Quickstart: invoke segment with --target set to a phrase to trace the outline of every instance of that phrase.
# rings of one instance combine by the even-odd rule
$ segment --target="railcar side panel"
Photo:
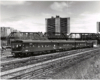
[[[77,49],[89,47],[93,47],[93,43],[92,42],[82,41],[77,42],[79,41],[68,41],[70,42],[66,41],[56,41],[58,42],[54,41],[34,41],[30,40],[32,41],[25,40],[27,41],[19,40],[20,41],[16,41],[12,42],[12,53],[15,53],[19,55],[19,56],[22,55],[22,57],[24,53],[26,55],[30,54],[28,55],[33,54],[35,54],[36,51],[36,54],[40,54],[37,52],[42,52],[42,55],[44,51],[45,53],[47,50],[47,54],[49,50],[49,52],[52,51],[68,50]]]

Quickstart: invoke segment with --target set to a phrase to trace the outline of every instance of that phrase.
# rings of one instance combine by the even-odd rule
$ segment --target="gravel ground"
[[[0,55],[2,56],[0,57],[5,56],[11,55],[11,50],[9,49],[8,50],[0,51],[2,53]]]
[[[81,62],[76,64],[71,67],[67,68],[69,67],[65,68],[64,68],[59,71],[56,71],[58,72],[54,74],[51,76],[47,78],[51,79],[49,78],[54,79],[100,79],[100,54],[96,55],[95,56],[85,60]],[[1,55],[6,55],[11,54],[9,50],[7,51],[6,51]]]
[[[55,74],[52,74],[54,75],[50,78],[55,79],[100,79],[100,53],[99,55],[95,55],[95,56],[81,62],[76,64],[75,65],[71,67],[66,69],[65,67],[63,70],[61,70]]]

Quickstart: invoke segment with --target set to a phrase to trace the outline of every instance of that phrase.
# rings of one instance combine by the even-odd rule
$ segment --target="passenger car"
[[[59,51],[63,51],[75,49],[85,48],[89,47],[93,47],[93,43],[92,42],[84,41],[73,41],[59,40],[14,40],[16,41],[12,41],[11,44],[12,52],[11,52],[13,56],[20,56],[18,57],[27,56],[36,55],[48,53]]]

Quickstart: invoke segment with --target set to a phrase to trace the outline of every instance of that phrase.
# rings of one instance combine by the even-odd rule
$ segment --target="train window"
[[[12,45],[12,48],[14,48],[14,45]]]
[[[34,44],[33,47],[35,47]]]
[[[46,44],[45,47],[47,47]]]
[[[39,48],[40,48],[39,44],[38,47]]]
[[[32,47],[32,43],[29,43],[30,47]]]
[[[29,43],[28,45],[26,42],[25,47],[28,48]]]
[[[29,44],[32,45],[32,43]]]
[[[63,45],[66,46],[66,44]]]
[[[42,46],[43,48],[43,45]]]
[[[18,45],[15,46],[18,47]]]
[[[23,46],[24,48],[24,43]]]
[[[49,45],[46,45],[46,47],[49,47]]]
[[[55,43],[53,48],[55,49],[56,47]]]
[[[21,44],[18,45],[21,46]]]

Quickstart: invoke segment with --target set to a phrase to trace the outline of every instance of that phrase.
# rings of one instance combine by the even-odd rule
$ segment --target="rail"
[[[37,76],[34,74],[39,74],[37,73],[42,74],[42,71],[43,73],[46,68],[51,68],[52,70],[55,65],[57,70],[57,66],[59,68],[61,66],[66,65],[64,66],[71,64],[69,63],[74,63],[76,60],[76,63],[78,59],[82,59],[81,60],[85,58],[83,57],[88,58],[90,56],[92,56],[96,54],[100,51],[100,49],[95,49],[93,50],[86,51],[71,55],[62,57],[55,59],[50,60],[42,62],[43,63],[38,63],[31,65],[25,66],[20,68],[9,70],[11,71],[7,71],[1,72],[1,76],[2,78],[13,79],[21,79],[27,77],[27,78],[31,75],[32,76]],[[25,75],[28,75],[29,73],[29,76],[28,77]]]
[[[41,62],[52,59],[61,57],[66,56],[80,52],[85,50],[89,50],[87,49],[80,49],[78,50],[68,51],[64,52],[56,53],[45,55],[37,56],[33,57],[35,56],[31,57],[29,57],[21,59],[16,59],[7,61],[1,62],[1,72],[12,69],[20,67],[27,65],[33,64]],[[89,48],[92,49],[94,48]],[[58,56],[58,54],[59,54],[59,55]]]

